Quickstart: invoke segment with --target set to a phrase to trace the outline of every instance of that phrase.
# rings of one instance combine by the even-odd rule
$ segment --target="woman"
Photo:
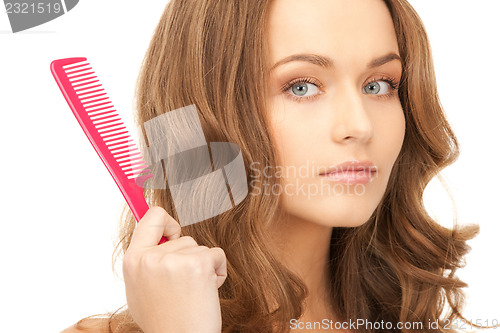
[[[137,99],[138,125],[171,110],[195,103],[207,141],[235,142],[243,152],[250,194],[238,206],[211,219],[182,228],[182,236],[169,190],[145,190],[151,208],[138,224],[126,208],[120,243],[124,256],[123,270],[129,309],[112,315],[108,321],[83,319],[75,327],[106,328],[113,332],[287,332],[291,330],[340,331],[455,331],[445,320],[439,320],[446,302],[452,310],[444,319],[460,319],[465,283],[453,276],[469,249],[466,242],[477,234],[478,226],[444,228],[428,215],[421,200],[425,186],[438,172],[455,161],[459,153],[457,140],[447,121],[438,98],[429,44],[421,20],[406,0],[322,0],[224,1],[171,0],[166,8],[148,49],[138,82]],[[342,324],[360,319],[365,323],[355,327]],[[163,234],[170,241],[157,245]],[[293,172],[305,167],[306,173]],[[361,169],[338,169],[343,166]]]

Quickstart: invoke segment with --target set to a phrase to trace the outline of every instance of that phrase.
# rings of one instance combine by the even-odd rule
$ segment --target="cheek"
[[[399,108],[394,112],[394,116],[390,117],[387,122],[387,130],[386,132],[388,137],[385,139],[390,150],[392,150],[393,156],[395,161],[401,149],[405,134],[405,118],[404,113],[400,105]]]
[[[287,113],[282,106],[281,108],[273,108],[270,118],[271,135],[276,147],[279,158],[279,164],[283,166],[297,166],[304,162],[304,159],[309,157],[303,153],[309,150],[313,140],[311,130],[308,125],[293,118],[294,113],[289,109]]]
[[[401,106],[395,106],[396,107],[384,117],[376,120],[374,125],[375,127],[376,139],[375,149],[373,152],[375,158],[377,158],[380,165],[384,169],[385,179],[388,180],[393,166],[401,150],[405,134],[405,117]]]

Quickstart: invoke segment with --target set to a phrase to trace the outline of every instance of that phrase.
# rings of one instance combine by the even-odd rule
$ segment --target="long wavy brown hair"
[[[401,151],[396,161],[384,196],[368,221],[359,227],[333,227],[330,256],[331,280],[330,301],[339,320],[346,321],[362,318],[371,322],[423,322],[422,332],[456,332],[448,323],[461,317],[465,299],[462,288],[468,285],[455,276],[456,270],[465,265],[464,256],[471,248],[465,243],[479,232],[478,225],[454,226],[450,229],[438,224],[427,212],[423,203],[423,192],[430,180],[459,157],[459,144],[440,104],[429,42],[422,21],[407,0],[384,0],[392,16],[403,64],[403,73],[399,94],[406,120],[406,133]],[[225,141],[235,143],[241,148],[248,178],[256,179],[248,167],[252,163],[275,168],[277,159],[264,112],[267,107],[263,88],[268,80],[269,66],[266,38],[266,21],[271,0],[170,0],[155,31],[143,62],[137,84],[135,121],[144,133],[144,122],[181,107],[195,103],[207,141]],[[182,234],[191,236],[201,245],[222,247],[227,255],[228,273],[226,281],[219,289],[224,332],[290,332],[290,319],[300,317],[304,309],[303,302],[308,294],[305,284],[273,255],[273,247],[265,228],[279,215],[278,197],[271,195],[250,195],[242,203],[227,212],[202,222],[183,227]],[[113,256],[113,270],[118,256],[125,254],[137,222],[125,204],[120,223],[120,233]],[[113,313],[107,313],[109,332],[143,332],[122,307]],[[163,207],[177,220],[172,198],[168,189],[144,189],[148,204]],[[77,327],[82,328],[91,316],[78,321]],[[426,327],[427,322],[439,322],[439,328]],[[279,184],[279,180],[270,178],[267,182]],[[398,330],[394,327],[391,331],[411,332],[407,329]],[[370,332],[374,330],[363,329],[359,332]]]

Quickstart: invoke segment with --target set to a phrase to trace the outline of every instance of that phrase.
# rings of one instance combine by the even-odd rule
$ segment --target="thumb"
[[[180,237],[181,227],[179,223],[165,211],[162,207],[156,206],[149,208],[145,215],[144,215],[136,226],[132,236],[130,246],[137,249],[155,246],[159,243],[163,236],[167,239],[170,240],[176,239]]]

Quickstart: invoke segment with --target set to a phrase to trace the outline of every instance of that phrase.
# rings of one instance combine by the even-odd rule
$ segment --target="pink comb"
[[[59,87],[80,125],[116,183],[138,222],[142,218],[149,208],[144,198],[142,186],[147,179],[154,176],[151,172],[117,112],[89,64],[85,57],[54,60],[51,64],[51,71]],[[168,240],[163,236],[158,244],[164,243]]]

